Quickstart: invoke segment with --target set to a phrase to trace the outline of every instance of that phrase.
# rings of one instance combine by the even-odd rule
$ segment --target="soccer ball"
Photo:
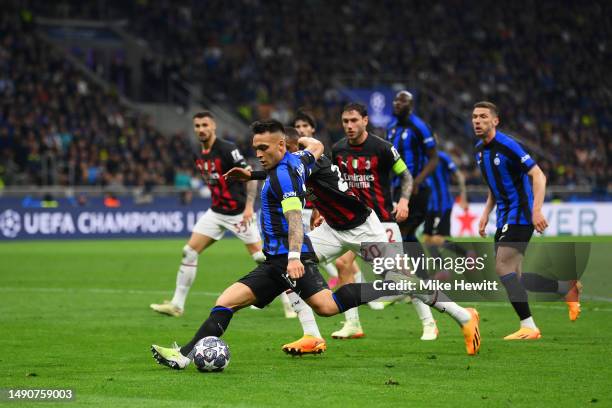
[[[230,359],[230,353],[228,345],[218,337],[210,336],[202,339],[197,342],[194,348],[195,351],[193,360],[196,367],[200,372],[219,372],[224,370],[228,366]]]

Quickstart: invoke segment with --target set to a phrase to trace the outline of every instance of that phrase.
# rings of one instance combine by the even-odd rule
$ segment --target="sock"
[[[523,273],[521,277],[521,282],[526,289],[533,292],[541,292],[556,293],[562,295],[566,295],[571,287],[570,281],[559,281],[547,278],[535,273]]]
[[[338,276],[338,272],[334,262],[329,262],[331,263],[324,264],[324,268],[327,273],[330,277],[334,277],[337,278]]]
[[[467,251],[460,245],[458,243],[446,240],[443,242],[442,247],[462,257],[467,255]]]
[[[442,313],[447,313],[458,323],[462,325],[466,324],[471,319],[471,315],[467,310],[451,300],[446,294],[440,291],[435,291],[433,295],[417,294],[413,295],[413,300],[420,300]]]
[[[252,254],[251,255],[254,261],[258,264],[263,263],[266,259],[266,258],[263,252],[261,250]]]
[[[413,296],[412,303],[417,314],[423,325],[434,323],[435,321],[433,318],[430,307],[424,303],[421,299],[414,297]]]
[[[177,275],[175,292],[171,302],[173,304],[181,309],[184,309],[186,298],[190,288],[195,280],[197,270],[198,258],[198,254],[194,249],[187,245],[185,245],[183,249],[183,254],[180,267]]]
[[[549,292],[556,293],[559,288],[558,281],[547,278],[535,273],[523,273],[521,277],[521,282],[525,288],[530,291],[537,292]]]
[[[435,245],[428,245],[427,248],[430,255],[432,257],[438,258],[441,257],[441,252],[440,254],[439,246]]]
[[[191,340],[180,349],[181,354],[190,358],[192,358],[192,351],[196,343],[201,339],[208,336],[213,336],[220,337],[226,330],[233,316],[233,310],[222,306],[214,306],[208,318],[201,326]]]
[[[344,285],[333,294],[333,298],[337,305],[340,312],[344,312],[350,309],[375,300],[384,296],[392,296],[403,295],[402,292],[395,290],[376,290],[373,283],[353,283]]]
[[[576,284],[575,282],[567,281],[557,281],[558,289],[557,288],[557,293],[561,295],[566,295],[569,291]]]
[[[413,258],[419,258],[424,257],[425,253],[423,247],[416,237],[415,235],[407,235],[403,238],[405,243],[409,243],[403,247],[408,249],[408,255]],[[429,276],[425,268],[420,268],[415,271],[415,275],[422,279],[429,279]]]
[[[529,306],[527,293],[525,289],[521,284],[516,273],[512,271],[512,273],[499,277],[506,290],[510,301],[521,321],[526,319],[532,316]]]
[[[315,318],[313,311],[308,304],[301,299],[295,292],[291,291],[287,291],[286,293],[289,300],[294,310],[297,314],[299,319],[302,326],[304,335],[310,335],[318,338],[322,338],[317,324]]]
[[[350,309],[345,312],[344,313],[347,322],[349,322],[355,324],[360,324],[358,309],[357,307]]]
[[[520,321],[520,325],[521,327],[525,327],[533,329],[537,329],[537,326],[536,326],[533,318],[531,317],[527,317],[529,318],[523,319]]]
[[[290,308],[292,307],[291,303],[292,303],[289,298],[287,293],[285,292],[284,292],[280,294],[280,299],[285,309],[286,308]]]

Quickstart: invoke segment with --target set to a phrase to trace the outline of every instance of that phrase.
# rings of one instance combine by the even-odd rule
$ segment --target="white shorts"
[[[370,215],[365,222],[357,227],[350,230],[341,231],[335,230],[325,222],[313,230],[308,234],[320,263],[328,263],[350,250],[359,255],[362,242],[387,242],[387,234],[383,225],[379,220],[376,214],[372,211]]]
[[[306,233],[310,232],[310,223],[311,217],[313,210],[308,208],[304,208],[303,210],[302,208],[302,219],[304,227],[304,232]]]
[[[382,223],[382,225],[386,231],[388,242],[391,243],[397,242],[399,243],[403,242],[400,229],[398,224],[394,222],[384,222],[386,223]]]
[[[210,237],[216,240],[220,240],[223,236],[226,230],[231,232],[246,244],[253,244],[261,241],[259,230],[258,230],[256,214],[254,214],[253,220],[248,227],[242,223],[242,214],[232,215],[226,215],[218,213],[209,208],[201,218],[197,222],[193,229],[193,232]]]

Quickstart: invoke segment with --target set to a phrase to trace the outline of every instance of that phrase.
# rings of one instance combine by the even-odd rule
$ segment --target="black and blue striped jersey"
[[[427,150],[436,147],[436,142],[430,129],[424,121],[414,114],[411,114],[406,124],[400,124],[396,117],[391,121],[387,127],[386,139],[395,147],[404,161],[413,178],[417,176],[422,170],[428,161]],[[399,177],[393,178],[393,187],[395,188],[400,185]]]
[[[495,136],[487,145],[481,140],[476,145],[476,159],[484,179],[494,197],[497,207],[497,227],[500,228],[507,224],[532,225],[533,196],[532,187],[527,173],[537,164],[519,143],[509,136],[497,130]]]
[[[456,172],[457,168],[451,157],[444,152],[438,151],[439,160],[435,170],[427,179],[428,184],[431,190],[431,194],[429,199],[428,208],[428,212],[445,212],[453,207],[454,199],[449,190],[452,174]]]
[[[315,163],[314,155],[307,151],[299,151],[294,153],[287,152],[281,161],[272,169],[268,173],[261,192],[261,211],[260,224],[263,237],[263,250],[267,256],[283,255],[289,253],[288,230],[288,223],[285,217],[284,212],[294,209],[303,209],[306,192],[305,182]],[[303,253],[310,253],[314,252],[309,238],[305,234],[301,251]]]

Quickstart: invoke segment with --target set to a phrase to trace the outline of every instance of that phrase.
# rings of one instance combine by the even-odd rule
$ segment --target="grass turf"
[[[0,388],[74,388],[77,399],[67,406],[239,406],[258,407],[281,406],[569,406],[612,406],[610,382],[612,375],[612,303],[584,301],[582,317],[575,323],[569,323],[564,303],[539,303],[532,306],[535,318],[543,332],[542,341],[505,343],[501,338],[517,328],[516,317],[508,303],[479,303],[482,322],[483,346],[479,356],[467,357],[458,326],[445,316],[437,316],[442,336],[435,342],[419,342],[420,326],[411,305],[398,304],[381,311],[359,309],[367,338],[339,342],[328,335],[339,326],[342,317],[317,318],[322,332],[328,339],[328,351],[322,355],[290,358],[279,351],[282,344],[300,336],[298,320],[286,320],[277,301],[261,312],[247,309],[237,313],[224,337],[233,352],[229,368],[221,374],[201,374],[191,367],[185,371],[173,371],[154,363],[149,350],[150,343],[169,345],[172,341],[185,342],[192,336],[213,305],[217,293],[252,268],[252,262],[239,241],[230,239],[219,242],[200,258],[199,272],[182,319],[163,317],[152,312],[147,305],[171,297],[182,240],[29,242],[0,244],[0,331]],[[39,405],[21,402],[18,406]]]

